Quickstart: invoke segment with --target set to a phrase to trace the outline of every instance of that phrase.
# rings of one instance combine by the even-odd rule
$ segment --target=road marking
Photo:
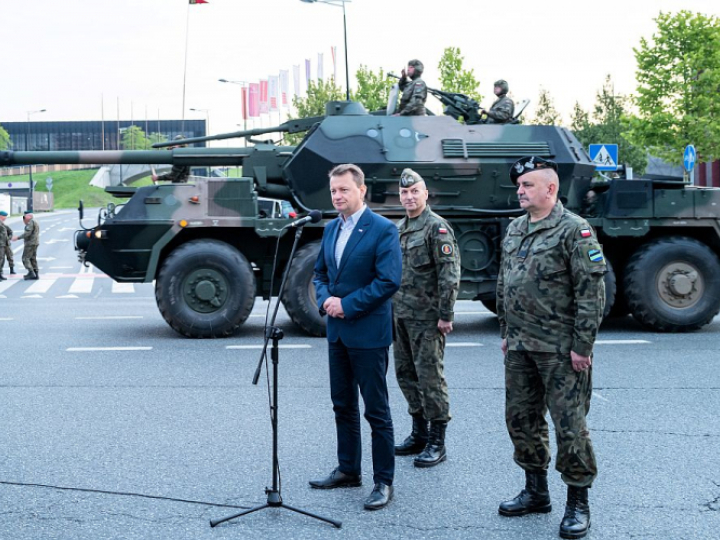
[[[648,344],[652,342],[645,340],[597,340],[594,344],[605,345],[612,345],[633,344]]]
[[[12,321],[15,319],[11,318],[0,318],[0,321]]]
[[[459,311],[461,312],[456,311],[454,315],[471,315],[484,314],[488,314],[488,313],[492,314],[492,312],[488,311]]]
[[[226,349],[231,350],[262,350],[264,345],[231,345],[226,347]],[[279,345],[279,348],[284,349],[309,349],[313,347],[308,344],[287,344],[285,345]],[[271,349],[272,345],[268,344],[268,349]]]
[[[25,293],[36,294],[43,294],[47,292],[57,280],[56,278],[52,278],[48,279],[42,279],[36,281],[26,289]]]
[[[112,282],[112,293],[119,293],[121,294],[134,293],[134,283],[128,283]]]
[[[154,349],[151,347],[72,347],[66,349],[66,352],[84,352],[107,351],[148,351]]]
[[[591,395],[601,400],[606,402],[610,402],[610,400],[609,400],[598,393],[599,392],[593,391]]]
[[[446,347],[482,347],[483,345],[482,343],[470,342],[454,342],[452,343],[446,343]]]
[[[29,295],[21,296],[21,298],[43,298],[43,296],[39,294],[32,294],[34,295]]]
[[[53,269],[71,269],[74,267],[70,266],[51,266],[48,268]]]
[[[0,283],[0,293],[2,293],[20,281],[21,280],[9,280],[1,282]]]
[[[57,299],[61,299],[76,298],[80,298],[76,295],[72,294],[70,294],[66,295],[56,296]]]
[[[73,282],[68,292],[69,294],[90,293],[92,290],[94,282],[94,278],[78,277]]]
[[[116,320],[137,319],[142,319],[144,316],[79,316],[74,318],[77,320]]]

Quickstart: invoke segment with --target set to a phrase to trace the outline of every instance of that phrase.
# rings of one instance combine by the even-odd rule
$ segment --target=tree
[[[164,135],[160,133],[154,132],[149,135],[147,139],[149,144],[149,145],[148,149],[152,147],[153,144],[167,141],[167,137]]]
[[[290,115],[289,119],[298,118],[305,118],[325,115],[325,106],[328,101],[344,100],[345,94],[341,88],[336,85],[333,76],[326,80],[320,79],[308,82],[307,97],[293,97],[293,106],[298,116]],[[305,134],[303,133],[285,134],[284,141],[290,145],[296,145],[301,141]]]
[[[376,72],[372,72],[367,66],[361,65],[356,74],[356,78],[358,86],[357,90],[351,93],[351,99],[362,103],[368,111],[385,110],[387,106],[390,91],[395,81],[387,77],[382,67]]]
[[[580,142],[587,148],[591,144],[598,144],[609,143],[618,145],[618,159],[621,164],[626,164],[632,167],[635,173],[642,174],[647,166],[647,153],[644,148],[631,143],[628,137],[632,120],[628,112],[628,106],[629,98],[620,94],[615,94],[613,81],[608,74],[602,88],[596,95],[596,100],[592,114],[585,112],[576,102],[571,119],[571,128]]]
[[[467,70],[463,69],[463,65],[464,57],[461,53],[460,49],[455,47],[446,47],[438,65],[438,69],[440,74],[441,90],[446,92],[461,93],[479,102],[482,100],[482,95],[478,93],[479,82],[474,75],[474,70]]]
[[[0,124],[0,150],[4,150],[10,147],[12,143],[10,139],[10,137],[7,131]]]
[[[122,136],[121,147],[125,150],[143,150],[151,148],[151,142],[147,139],[143,130],[138,126],[134,125],[124,130]]]
[[[555,109],[554,101],[547,89],[541,88],[534,118],[529,124],[542,125],[558,125],[561,121],[561,114]]]
[[[639,48],[634,49],[637,65],[636,78],[638,85],[634,101],[639,112],[638,117],[632,124],[630,136],[635,144],[645,147],[653,154],[675,164],[682,162],[683,148],[688,144],[694,144],[702,160],[720,156],[720,20],[716,17],[682,10],[676,14],[660,13],[656,20],[657,28],[652,43],[642,37]]]

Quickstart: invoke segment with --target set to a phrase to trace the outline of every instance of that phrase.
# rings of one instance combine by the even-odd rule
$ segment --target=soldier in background
[[[2,273],[4,267],[6,251],[6,248],[9,244],[11,240],[12,236],[8,234],[8,230],[5,225],[4,222],[8,215],[5,211],[0,211],[0,281],[6,280]]]
[[[173,183],[186,183],[190,174],[190,166],[173,164],[171,171],[162,175],[152,174],[152,179],[153,183],[157,183],[159,181],[170,181]],[[179,144],[174,146],[169,147],[170,150],[177,148],[186,147],[187,145],[183,144]],[[180,134],[174,137],[174,140],[179,141],[184,139],[183,135]]]
[[[411,169],[405,169],[400,176],[400,200],[407,214],[398,224],[403,261],[401,287],[393,298],[393,307],[395,328],[394,355],[397,381],[408,403],[408,410],[413,420],[412,433],[400,444],[395,446],[395,455],[421,454],[414,459],[415,467],[432,467],[446,459],[445,436],[446,426],[450,419],[448,388],[444,375],[443,364],[445,337],[453,330],[454,304],[459,290],[460,264],[458,249],[452,228],[442,217],[432,212],[427,203],[429,193],[423,178]]]
[[[399,84],[399,88],[402,92],[397,115],[414,116],[423,116],[426,114],[425,105],[427,98],[427,86],[421,77],[424,70],[422,62],[416,59],[408,61],[407,71],[403,68]]]
[[[494,83],[494,93],[497,98],[489,110],[481,109],[481,114],[486,116],[485,123],[494,124],[504,124],[509,122],[513,119],[514,113],[514,103],[512,99],[507,96],[509,89],[507,81],[503,80],[499,80]]]
[[[24,211],[23,220],[25,224],[24,233],[20,236],[16,236],[12,238],[13,241],[18,240],[24,240],[24,247],[22,257],[22,262],[28,272],[24,277],[25,280],[35,280],[39,279],[39,273],[37,261],[37,251],[39,244],[40,228],[38,224],[33,218],[33,213],[29,211]]]
[[[4,248],[0,248],[0,261],[3,261],[0,265],[0,275],[3,269],[5,257],[7,257],[9,268],[9,274],[13,275],[15,274],[14,265],[14,256],[11,245],[11,241],[13,236],[13,230],[5,223],[8,216],[7,212],[3,211],[0,211],[0,226],[6,230],[7,240]]]
[[[556,466],[568,488],[565,513],[559,531],[562,538],[582,538],[590,527],[588,492],[597,474],[597,465],[586,421],[592,390],[592,351],[604,309],[605,297],[603,276],[606,266],[601,247],[587,221],[565,209],[558,199],[559,182],[556,163],[534,156],[520,159],[511,167],[510,176],[517,189],[520,205],[528,213],[511,222],[502,244],[502,256],[497,286],[497,310],[502,338],[501,347],[505,360],[506,402],[506,424],[514,449],[514,461],[525,471],[526,487],[514,498],[500,503],[499,513],[504,516],[520,516],[532,513],[547,513],[552,510],[547,481],[547,471],[550,461],[548,425],[545,418],[548,408],[555,428],[558,451]]]

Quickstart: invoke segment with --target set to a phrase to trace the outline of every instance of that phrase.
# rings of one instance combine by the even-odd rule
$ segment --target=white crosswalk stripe
[[[43,294],[47,292],[57,280],[57,278],[44,278],[33,282],[25,291],[26,294]]]
[[[133,283],[128,283],[112,282],[112,293],[117,294],[127,294],[135,292],[134,285]]]
[[[93,267],[91,266],[87,267],[83,266],[80,271],[81,276],[76,277],[67,294],[75,294],[88,293],[92,292],[94,282]]]

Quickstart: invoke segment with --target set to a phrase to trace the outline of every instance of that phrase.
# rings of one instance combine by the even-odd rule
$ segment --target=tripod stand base
[[[220,524],[230,520],[244,516],[254,512],[268,508],[285,508],[294,512],[331,524],[337,528],[341,528],[342,522],[317,515],[301,509],[299,509],[283,503],[278,491],[274,490],[267,490],[268,498],[266,504],[256,507],[250,509],[234,515],[225,517],[217,520],[210,520],[210,526],[213,528]]]

